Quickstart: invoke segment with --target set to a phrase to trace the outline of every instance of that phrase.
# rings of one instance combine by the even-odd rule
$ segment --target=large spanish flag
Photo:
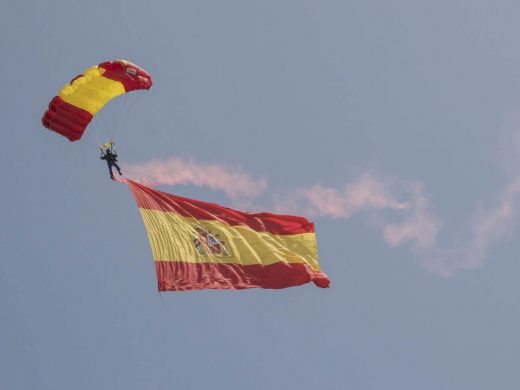
[[[320,271],[313,223],[302,217],[262,213],[246,213],[214,204],[186,198],[154,190],[131,180],[127,180],[139,207],[150,242],[157,274],[159,291],[181,291],[203,289],[241,289],[258,287],[277,289],[300,285],[312,281],[319,287],[329,287],[330,282],[327,276]]]

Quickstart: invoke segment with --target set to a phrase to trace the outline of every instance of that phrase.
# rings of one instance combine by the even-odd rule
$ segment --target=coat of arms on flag
[[[210,230],[203,227],[199,225],[194,227],[195,233],[195,237],[193,238],[193,242],[198,253],[203,256],[206,255],[212,255],[220,257],[227,257],[231,256],[225,242],[221,238],[219,233],[213,234]]]

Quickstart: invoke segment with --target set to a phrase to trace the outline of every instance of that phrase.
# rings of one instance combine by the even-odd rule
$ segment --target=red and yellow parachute
[[[116,97],[130,91],[148,89],[152,86],[152,79],[149,73],[133,63],[123,60],[116,60],[101,63],[86,70],[83,74],[78,76],[60,90],[58,95],[52,99],[47,110],[42,117],[42,122],[45,127],[58,133],[73,141],[79,140],[92,119],[103,107],[107,102]]]

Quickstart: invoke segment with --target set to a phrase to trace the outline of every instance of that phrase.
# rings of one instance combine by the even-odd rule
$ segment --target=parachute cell
[[[145,70],[130,62],[123,60],[116,60],[99,64],[88,69],[82,74],[73,79],[70,83],[65,85],[51,101],[48,109],[44,114],[42,120],[43,126],[60,134],[72,141],[79,140],[92,119],[107,102],[116,97],[130,91],[148,89],[152,86],[152,78]]]

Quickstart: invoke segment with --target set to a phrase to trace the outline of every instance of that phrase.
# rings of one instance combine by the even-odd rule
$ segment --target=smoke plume
[[[223,166],[215,164],[201,164],[191,160],[185,160],[178,158],[171,158],[165,161],[152,161],[144,163],[125,164],[125,174],[130,177],[146,185],[185,185],[190,184],[196,186],[209,188],[213,190],[220,190],[233,199],[248,202],[262,194],[267,187],[267,183],[265,179],[253,179],[252,176],[240,168]]]

